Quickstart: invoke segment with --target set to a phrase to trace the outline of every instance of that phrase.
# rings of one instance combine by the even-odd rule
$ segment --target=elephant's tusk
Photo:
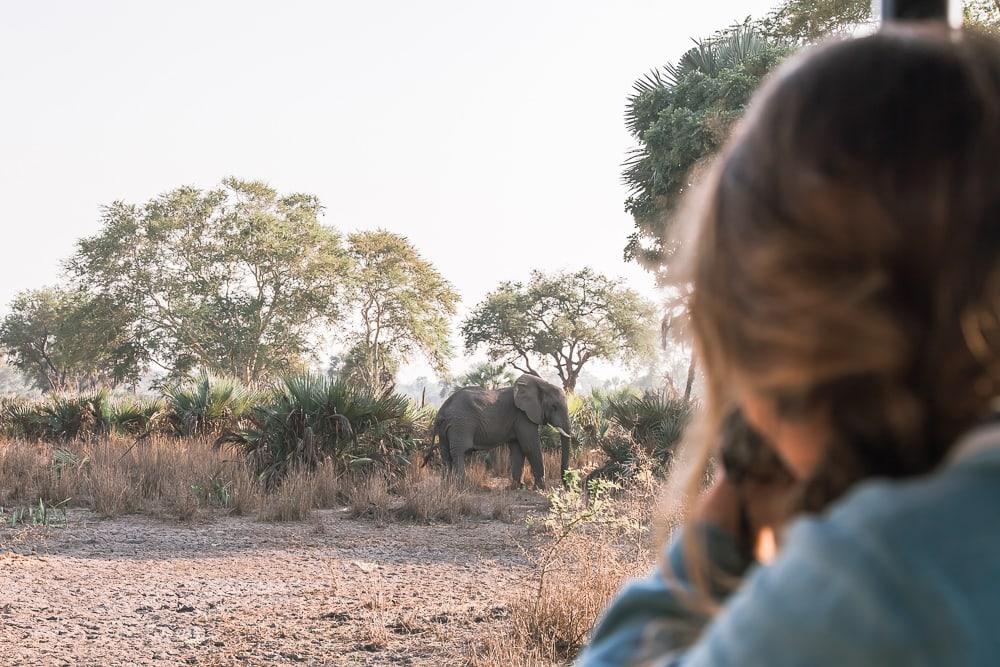
[[[561,436],[568,438],[571,438],[572,436],[562,429],[558,427],[555,427]]]

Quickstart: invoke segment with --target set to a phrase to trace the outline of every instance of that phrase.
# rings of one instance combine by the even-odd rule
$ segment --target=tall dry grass
[[[196,438],[178,439],[160,436],[137,442],[131,439],[112,436],[104,439],[73,441],[57,446],[45,443],[5,440],[0,442],[0,504],[34,502],[40,499],[47,503],[87,507],[103,516],[116,516],[137,511],[187,520],[208,509],[223,509],[246,514],[259,502],[260,490],[243,462],[228,459],[212,448],[209,440]]]
[[[573,660],[582,648],[597,618],[626,579],[645,572],[651,563],[648,559],[634,560],[624,555],[610,544],[591,535],[577,535],[560,543],[555,562],[547,563],[546,577],[540,581],[537,572],[534,579],[527,582],[513,602],[506,607],[506,617],[501,624],[488,631],[480,641],[469,647],[470,656],[469,663],[472,667],[499,667],[512,665],[539,666],[561,665]]]
[[[650,477],[602,498],[602,509],[591,510],[576,503],[580,491],[554,492],[562,497],[543,524],[545,539],[530,556],[534,563],[534,573],[506,608],[503,623],[489,631],[469,648],[469,664],[475,667],[499,667],[514,664],[532,667],[558,665],[572,661],[582,648],[597,618],[627,578],[646,574],[655,562],[656,544],[660,538],[650,530],[659,501],[659,485]]]

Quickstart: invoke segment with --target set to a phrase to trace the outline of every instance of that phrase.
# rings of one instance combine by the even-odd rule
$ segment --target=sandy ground
[[[272,524],[245,518],[218,517],[186,525],[140,516],[103,520],[81,510],[70,512],[65,528],[0,528],[0,665],[260,665],[283,664],[336,665],[461,665],[482,632],[504,623],[505,603],[531,570],[525,550],[532,539],[524,522],[469,521],[456,525],[379,524],[350,518],[338,510],[320,511],[304,523]],[[517,497],[518,515],[540,510],[545,500],[527,490]]]

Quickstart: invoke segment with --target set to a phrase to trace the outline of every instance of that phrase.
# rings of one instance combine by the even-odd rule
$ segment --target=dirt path
[[[282,664],[339,665],[463,665],[468,645],[492,625],[502,624],[512,585],[523,582],[530,568],[521,546],[531,541],[523,522],[470,521],[459,525],[428,526],[393,523],[382,525],[348,518],[339,510],[318,511],[308,523],[270,524],[243,518],[222,517],[187,526],[139,516],[100,521],[85,511],[71,511],[66,528],[51,528],[36,536],[23,529],[0,528],[0,665],[259,665]],[[526,496],[521,505],[536,503]]]

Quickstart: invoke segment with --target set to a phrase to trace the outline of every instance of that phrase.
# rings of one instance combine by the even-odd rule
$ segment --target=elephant
[[[537,489],[544,488],[544,476],[539,427],[545,423],[559,430],[561,444],[561,471],[563,478],[567,469],[571,439],[571,429],[566,397],[560,388],[533,375],[523,373],[511,387],[493,390],[476,387],[467,387],[456,390],[439,408],[434,424],[433,437],[438,439],[443,460],[450,474],[463,481],[465,458],[469,452],[488,450],[507,443],[510,453],[512,482],[515,488],[520,487],[525,457],[530,465]]]

